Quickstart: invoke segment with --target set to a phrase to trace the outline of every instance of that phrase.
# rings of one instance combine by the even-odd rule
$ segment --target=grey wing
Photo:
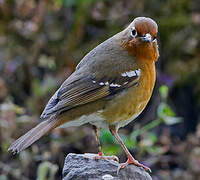
[[[42,119],[50,117],[51,115],[56,113],[58,114],[62,112],[70,109],[76,106],[88,103],[96,100],[102,97],[109,95],[108,87],[104,87],[94,83],[91,76],[87,76],[85,77],[81,77],[72,81],[69,84],[68,79],[67,79],[50,99],[40,117]],[[69,78],[69,82],[70,80],[72,78]]]
[[[58,95],[59,89],[58,89],[50,99],[46,105],[45,108],[42,113],[40,117],[42,119],[48,118],[51,113],[52,109],[56,106],[59,101]]]
[[[121,74],[115,75],[111,77],[107,77],[105,76],[100,79],[96,77],[93,75],[88,75],[84,76],[80,75],[77,79],[72,77],[77,77],[72,74],[72,76],[67,79],[56,92],[49,101],[46,106],[41,116],[42,119],[47,118],[54,114],[58,114],[78,106],[103,98],[111,98],[118,93],[130,87],[137,85],[139,79],[139,75],[138,70],[133,70],[135,71],[125,72]]]

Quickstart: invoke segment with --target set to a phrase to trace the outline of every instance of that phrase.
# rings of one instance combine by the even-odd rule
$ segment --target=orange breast
[[[123,127],[139,115],[143,110],[146,106],[152,94],[153,89],[155,82],[155,63],[153,62],[145,62],[145,63],[139,65],[141,72],[139,81],[138,86],[129,88],[129,89],[117,97],[107,105],[106,109],[102,114],[107,121],[109,125],[115,125],[119,127]]]

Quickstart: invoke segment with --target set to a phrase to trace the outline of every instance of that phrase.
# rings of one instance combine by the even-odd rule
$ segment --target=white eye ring
[[[134,26],[131,31],[131,36],[133,37],[137,36],[137,32]]]

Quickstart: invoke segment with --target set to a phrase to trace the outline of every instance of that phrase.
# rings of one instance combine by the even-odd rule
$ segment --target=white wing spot
[[[123,76],[121,77],[126,77],[127,76],[126,72],[121,74]]]
[[[113,83],[109,84],[109,82],[105,82],[104,84],[104,82],[100,82],[99,85],[103,86],[104,85],[108,86],[109,85],[111,87],[121,87],[121,85]],[[91,81],[94,83],[96,83],[96,81]],[[123,83],[125,84],[129,83],[127,82]]]
[[[135,71],[128,71],[130,72],[126,72],[126,73],[128,77],[132,77],[136,76],[136,75]]]
[[[121,87],[121,85],[112,83],[111,82],[110,87]]]
[[[139,76],[140,74],[140,69],[138,69],[134,71],[129,71],[121,74],[123,78],[124,77],[128,77],[126,76],[130,77]]]
[[[140,71],[142,70],[138,69],[136,71],[137,76],[140,76]]]

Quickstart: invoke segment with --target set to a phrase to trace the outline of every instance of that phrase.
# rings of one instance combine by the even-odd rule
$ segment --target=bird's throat
[[[157,42],[153,43],[154,42],[147,43],[149,42],[142,42],[135,39],[132,40],[127,42],[122,42],[121,45],[131,56],[136,57],[137,60],[145,62],[154,62],[158,60],[159,54]]]

